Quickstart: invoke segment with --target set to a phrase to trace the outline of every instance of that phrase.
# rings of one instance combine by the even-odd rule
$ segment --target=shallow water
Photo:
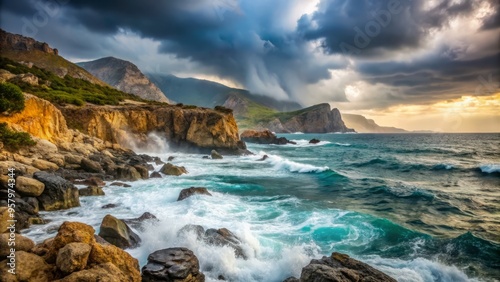
[[[226,157],[222,160],[203,160],[201,155],[164,152],[157,154],[165,160],[169,156],[177,156],[172,163],[185,166],[190,173],[182,176],[133,182],[131,188],[105,187],[106,197],[81,197],[82,207],[43,214],[53,221],[43,226],[34,226],[24,233],[38,241],[55,235],[59,225],[66,220],[82,221],[98,228],[103,217],[109,213],[120,218],[132,218],[148,211],[160,218],[160,223],[137,231],[144,243],[138,248],[128,251],[144,265],[148,254],[162,248],[184,246],[192,249],[197,256],[208,281],[215,281],[220,273],[231,281],[281,281],[290,276],[299,276],[301,268],[311,260],[336,251],[346,253],[375,267],[402,281],[496,281],[500,276],[500,134],[295,134],[282,136],[297,141],[298,145],[248,145],[254,156]],[[208,246],[195,240],[195,236],[177,237],[177,231],[187,224],[198,224],[208,228],[228,228],[242,240],[248,260],[237,259],[231,249]],[[207,187],[214,196],[195,196],[176,203],[180,190],[192,186]],[[118,207],[111,209],[100,209],[107,203],[117,203]],[[314,145],[307,144],[311,138],[321,139],[321,143]],[[258,161],[265,153],[270,157],[264,161]]]

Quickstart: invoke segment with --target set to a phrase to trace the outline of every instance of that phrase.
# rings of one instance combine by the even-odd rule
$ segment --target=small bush
[[[23,132],[17,132],[13,131],[8,128],[7,123],[0,123],[0,140],[3,144],[5,149],[11,151],[16,151],[23,147],[29,146],[33,146],[37,143],[32,140],[31,136],[27,133]]]
[[[10,114],[21,111],[25,108],[25,103],[23,94],[20,88],[14,84],[8,83],[0,83],[0,113],[5,113]]]
[[[232,109],[221,106],[216,106],[214,109],[219,112],[226,113],[224,114],[229,114],[233,113],[233,110]]]

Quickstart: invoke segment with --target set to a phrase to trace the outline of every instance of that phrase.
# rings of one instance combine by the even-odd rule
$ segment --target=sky
[[[144,72],[208,79],[281,100],[294,100],[305,106],[326,102],[346,113],[362,114],[382,125],[400,127],[411,130],[430,130],[450,132],[500,132],[500,3],[496,0],[421,0],[181,0],[177,1],[143,0],[104,1],[100,0],[3,0],[0,12],[0,25],[3,29],[47,42],[69,60],[77,62],[112,56],[133,62]]]

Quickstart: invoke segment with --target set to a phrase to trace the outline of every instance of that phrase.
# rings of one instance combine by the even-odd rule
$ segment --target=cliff
[[[79,130],[86,134],[114,143],[118,143],[124,146],[130,146],[131,143],[139,146],[147,142],[149,134],[156,134],[167,141],[170,147],[187,150],[195,150],[203,152],[210,152],[213,148],[224,153],[240,153],[245,152],[246,147],[239,139],[236,121],[231,113],[225,113],[203,108],[183,107],[168,105],[145,105],[95,106],[91,105],[84,107],[66,106],[61,109],[70,126]]]
[[[47,43],[37,41],[33,38],[25,37],[21,35],[13,34],[0,29],[0,44],[1,56],[5,57],[17,62],[21,62],[26,65],[30,66],[34,64],[36,66],[50,71],[60,77],[64,77],[65,75],[86,80],[93,83],[101,85],[106,85],[106,84],[93,76],[85,70],[60,56],[58,50],[50,47]]]
[[[376,124],[374,120],[368,119],[361,115],[349,114],[342,114],[342,117],[347,127],[353,128],[360,133],[407,133],[408,131],[399,128],[391,127],[386,127]]]
[[[98,78],[121,91],[132,94],[134,94],[144,99],[149,100],[168,103],[169,101],[164,93],[141,72],[137,66],[130,62],[112,57],[106,57],[93,61],[78,63],[78,65],[82,67]]]
[[[259,127],[263,128],[267,128],[274,132],[281,133],[299,132],[308,133],[319,133],[342,132],[354,132],[354,130],[346,127],[342,119],[340,112],[335,108],[332,110],[329,104],[323,103],[325,104],[320,104],[297,111],[292,112],[276,113],[268,117],[268,120],[259,124]]]

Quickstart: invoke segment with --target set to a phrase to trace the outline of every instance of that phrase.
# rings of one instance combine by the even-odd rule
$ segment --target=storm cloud
[[[33,22],[35,15],[52,7],[53,14],[45,25],[38,27],[34,37],[57,47],[63,55],[78,59],[92,59],[112,55],[130,60],[149,71],[212,75],[231,80],[255,93],[299,101],[306,105],[321,102],[350,102],[345,90],[360,84],[373,86],[374,95],[364,95],[370,102],[359,103],[359,108],[409,103],[430,103],[440,99],[449,99],[463,95],[489,95],[500,75],[498,38],[499,24],[499,4],[495,1],[464,1],[366,0],[328,0],[312,1],[290,0],[225,0],[147,1],[53,0],[20,0],[2,2],[2,27],[11,32],[26,33],[26,22]],[[331,73],[350,73],[344,80]],[[479,88],[485,80],[487,85]],[[390,91],[384,94],[375,91]]]

